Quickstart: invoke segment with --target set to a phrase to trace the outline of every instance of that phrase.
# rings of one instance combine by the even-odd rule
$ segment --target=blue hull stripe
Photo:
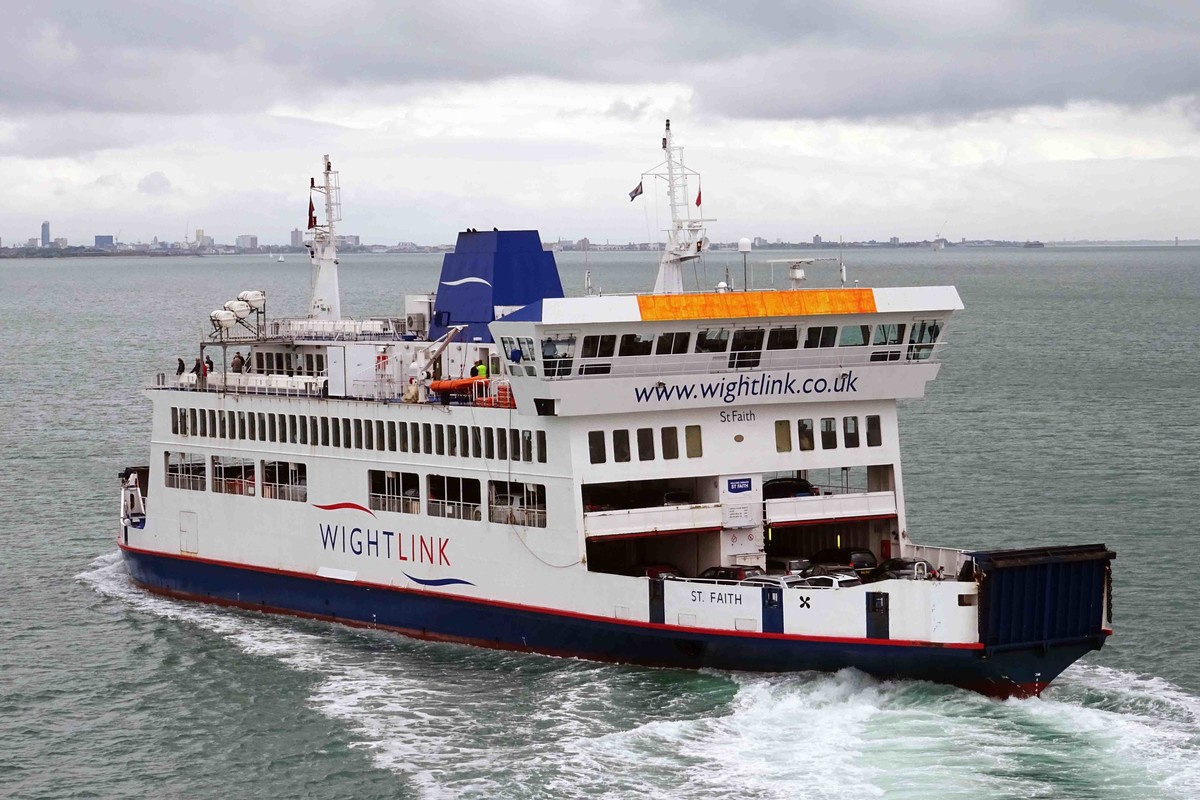
[[[121,547],[132,579],[146,588],[178,597],[393,630],[416,638],[467,643],[486,647],[663,667],[764,671],[835,671],[849,666],[880,677],[920,679],[955,685],[1000,697],[1035,695],[1060,672],[1094,647],[1085,644],[1052,648],[1047,651],[1021,650],[985,656],[983,650],[935,646],[900,646],[856,640],[845,641],[769,636],[726,635],[718,632],[614,621],[462,599],[423,591],[395,591],[382,587],[244,567]]]

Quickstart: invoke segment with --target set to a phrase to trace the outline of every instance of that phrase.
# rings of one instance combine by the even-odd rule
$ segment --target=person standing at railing
[[[210,356],[206,356],[205,359],[206,374],[215,372],[215,367],[213,362]]]
[[[184,360],[181,358],[177,358],[177,370],[176,372],[177,378],[182,376],[185,373],[186,367]]]
[[[235,373],[240,373],[242,372],[245,361],[239,350],[235,355],[231,363],[231,370]]]

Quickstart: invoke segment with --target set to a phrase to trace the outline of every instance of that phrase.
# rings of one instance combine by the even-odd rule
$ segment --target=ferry
[[[806,289],[803,261],[789,266],[790,289],[685,285],[685,270],[707,251],[706,220],[693,213],[686,168],[667,121],[660,178],[665,181],[672,217],[653,292],[565,297],[555,260],[535,230],[465,230],[444,259],[435,293],[406,296],[399,314],[354,320],[341,314],[334,226],[341,218],[339,177],[326,155],[321,178],[310,181],[311,303],[304,318],[272,318],[264,290],[249,289],[210,314],[196,373],[159,377],[146,391],[153,407],[149,463],[122,469],[118,544],[133,582],[172,597],[383,629],[426,640],[658,667],[780,672],[855,668],[883,679],[932,680],[1000,697],[1037,695],[1071,663],[1103,645],[1112,631],[1111,551],[1102,544],[965,550],[916,543],[906,521],[897,401],[921,397],[938,374],[960,297],[952,286],[872,288],[842,285]],[[317,224],[312,195],[323,200],[325,221]]]

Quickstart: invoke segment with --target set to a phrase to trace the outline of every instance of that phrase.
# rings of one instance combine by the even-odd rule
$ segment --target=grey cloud
[[[153,195],[162,195],[170,193],[172,189],[171,181],[160,171],[155,171],[144,176],[138,183],[137,188],[138,192]]]
[[[536,0],[467,4],[345,2],[337,6],[308,0],[289,4],[217,2],[194,7],[137,0],[102,4],[57,0],[30,11],[31,24],[0,31],[0,105],[9,109],[80,109],[188,114],[198,111],[243,112],[286,101],[370,88],[536,76],[583,82],[649,83],[668,81],[691,84],[700,107],[721,115],[764,118],[877,117],[967,114],[1032,105],[1094,100],[1134,106],[1198,93],[1200,82],[1200,5],[1162,2],[1002,2],[953,6],[882,0],[819,5],[747,0],[735,6],[669,0],[589,4]],[[610,113],[637,113],[614,105]]]

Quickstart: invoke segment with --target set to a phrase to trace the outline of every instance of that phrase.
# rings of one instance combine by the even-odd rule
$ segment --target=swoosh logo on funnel
[[[454,281],[443,281],[441,285],[450,286],[458,286],[470,283],[479,283],[490,287],[491,285],[487,280],[477,277],[467,277]]]

